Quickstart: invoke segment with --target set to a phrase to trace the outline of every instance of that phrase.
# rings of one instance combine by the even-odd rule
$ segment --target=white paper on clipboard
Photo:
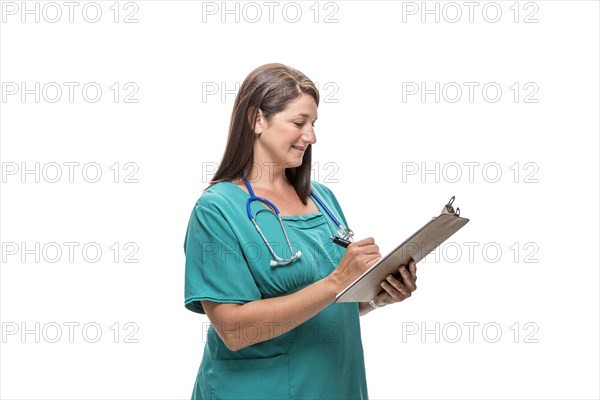
[[[449,238],[467,223],[469,219],[460,216],[460,208],[454,209],[452,205],[454,199],[454,195],[445,206],[440,215],[434,218],[372,266],[336,296],[336,302],[363,302],[372,300],[382,289],[380,283],[389,274],[397,275],[399,266],[403,264],[407,266],[411,258],[416,262],[419,261]]]

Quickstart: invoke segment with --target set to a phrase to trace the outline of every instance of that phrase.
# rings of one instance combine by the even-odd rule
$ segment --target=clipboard
[[[460,216],[460,209],[452,206],[455,198],[453,195],[438,217],[435,217],[389,253],[378,261],[336,296],[336,302],[364,302],[372,300],[382,290],[380,283],[389,274],[397,276],[399,266],[403,264],[407,266],[411,258],[418,262],[449,238],[467,223],[469,219]]]

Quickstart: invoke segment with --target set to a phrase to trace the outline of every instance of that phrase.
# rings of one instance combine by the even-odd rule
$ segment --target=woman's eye
[[[301,127],[305,124],[303,123],[294,123],[296,126]],[[315,127],[315,123],[312,123],[312,127],[314,128]]]

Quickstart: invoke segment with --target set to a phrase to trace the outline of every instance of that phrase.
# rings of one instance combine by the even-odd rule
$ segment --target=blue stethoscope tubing
[[[256,196],[249,182],[246,177],[245,173],[241,174],[250,195],[246,202],[246,208],[248,217],[253,223],[268,247],[271,253],[277,260],[271,260],[270,265],[273,266],[291,263],[294,259],[298,258],[302,255],[302,251],[298,251],[294,254],[291,244],[281,218],[279,209],[272,202],[265,198]],[[276,255],[251,213],[251,203],[254,201],[261,201],[273,208],[279,221],[290,251],[294,255],[288,259],[284,259]],[[353,232],[348,227],[344,227],[314,190],[310,194],[315,201],[317,201],[338,227],[338,236],[340,236],[346,240],[351,239]]]

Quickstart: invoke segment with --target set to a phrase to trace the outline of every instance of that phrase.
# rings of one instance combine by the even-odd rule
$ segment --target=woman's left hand
[[[397,279],[390,274],[386,278],[381,284],[383,289],[373,300],[376,305],[381,306],[387,305],[402,301],[411,296],[412,292],[416,291],[416,270],[417,270],[415,261],[411,259],[409,263],[408,269],[403,265],[400,266],[399,271],[402,279]]]

